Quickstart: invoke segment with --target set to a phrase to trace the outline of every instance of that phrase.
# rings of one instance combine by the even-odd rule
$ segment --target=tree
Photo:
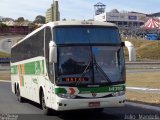
[[[0,22],[0,28],[3,28],[1,29],[6,28],[7,28],[7,25]]]
[[[7,25],[0,22],[0,32],[5,32],[7,30],[8,26]]]
[[[45,24],[45,17],[41,15],[38,15],[33,22],[36,23]]]
[[[24,22],[25,21],[23,17],[20,17],[15,21],[20,22]]]

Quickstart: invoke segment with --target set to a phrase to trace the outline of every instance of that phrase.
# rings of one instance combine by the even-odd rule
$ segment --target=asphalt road
[[[103,112],[98,114],[99,113],[95,113],[92,111],[82,111],[84,110],[79,111],[61,112],[56,115],[51,116],[47,116],[43,115],[42,111],[39,106],[39,105],[30,101],[26,101],[25,103],[20,103],[18,102],[16,97],[11,91],[11,86],[9,82],[8,83],[4,82],[0,82],[0,120],[9,117],[14,117],[18,119],[19,120],[61,120],[122,120],[126,118],[124,117],[129,117],[128,119],[134,118],[139,119],[139,117],[145,116],[146,115],[150,115],[157,118],[159,117],[159,120],[160,120],[160,110],[154,110],[149,107],[147,108],[143,106],[145,105],[138,105],[131,103],[129,103],[127,102],[126,106],[122,108],[105,108]]]

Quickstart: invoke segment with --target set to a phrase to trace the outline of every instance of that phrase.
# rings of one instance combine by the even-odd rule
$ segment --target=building
[[[56,1],[53,0],[53,4],[52,4],[50,8],[47,9],[46,14],[46,23],[53,21],[57,21],[60,20],[60,14],[59,9],[58,0],[54,0]]]
[[[12,20],[8,20],[10,21],[1,22],[6,25],[5,27],[1,28],[0,29],[0,35],[5,35],[9,34],[16,35],[26,35],[33,31],[33,27],[31,22],[29,21],[20,22],[16,22]]]
[[[139,28],[144,24],[147,18],[146,14],[135,12],[125,12],[127,11],[120,12],[116,9],[111,10],[113,11],[103,13],[99,15],[95,15],[94,20],[98,21],[109,22],[115,23],[119,28],[121,32],[124,31],[128,31]]]
[[[53,6],[52,4],[50,9],[49,7],[46,12],[46,23],[51,22],[49,21],[54,21],[53,16],[54,16],[53,13]]]
[[[0,28],[0,35],[9,35],[7,34],[12,35],[26,35],[33,31],[33,28],[32,28],[28,26],[8,26],[4,28]]]

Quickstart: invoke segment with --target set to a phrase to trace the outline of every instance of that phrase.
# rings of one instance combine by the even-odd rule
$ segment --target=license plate
[[[89,107],[100,107],[100,102],[89,102]]]

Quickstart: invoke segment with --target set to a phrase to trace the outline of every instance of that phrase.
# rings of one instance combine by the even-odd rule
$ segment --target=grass
[[[145,73],[135,73],[137,74],[131,73],[127,73],[126,78],[127,78],[126,83],[129,88],[129,86],[134,87],[140,87],[155,88],[159,88],[160,90],[160,72],[149,72]],[[156,105],[160,105],[160,93],[149,93],[133,91],[126,91],[126,99],[130,101],[143,103]]]
[[[3,52],[0,51],[0,58],[6,58],[10,57],[10,54]]]
[[[126,82],[127,86],[137,87],[141,87],[154,88],[160,88],[160,72],[147,72],[143,73],[127,73],[126,78]]]
[[[159,53],[160,49],[160,41],[158,40],[155,41],[145,40],[131,39],[133,40],[126,40],[129,41],[135,46],[136,50],[136,54],[137,60],[145,59],[148,60],[152,60],[150,59],[155,60],[160,60],[160,51]],[[125,56],[126,59],[128,59],[128,53],[127,48],[124,48]],[[122,40],[125,41],[125,39]]]
[[[127,91],[126,94],[126,98],[128,101],[137,102],[148,104],[150,104],[158,106],[160,105],[160,93],[151,93],[137,92],[133,91],[135,92],[129,91]]]

